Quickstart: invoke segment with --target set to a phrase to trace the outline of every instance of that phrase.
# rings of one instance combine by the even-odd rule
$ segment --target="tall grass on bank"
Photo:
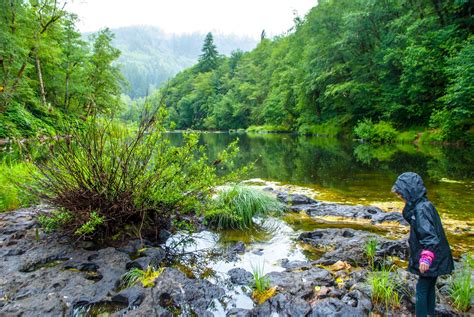
[[[254,224],[253,219],[256,216],[265,216],[274,213],[279,213],[284,209],[284,205],[275,198],[261,190],[249,186],[239,185],[231,185],[220,192],[214,201],[212,209],[206,212],[206,219],[209,224],[219,229],[238,229],[240,230],[252,228]]]
[[[471,306],[471,302],[474,295],[474,286],[472,280],[472,272],[474,268],[474,261],[473,257],[469,254],[467,254],[462,263],[460,268],[456,270],[452,277],[451,277],[450,296],[453,302],[453,304],[459,311],[464,312],[468,311]]]
[[[35,178],[33,175],[35,170],[35,166],[29,162],[14,163],[0,162],[0,212],[10,211],[22,207],[26,207],[36,202],[36,197],[26,188],[29,186],[34,184]]]
[[[179,146],[172,146],[163,125],[168,115],[163,107],[157,107],[153,111],[145,112],[137,129],[129,129],[113,121],[107,121],[97,118],[70,128],[68,134],[72,137],[54,142],[51,146],[47,160],[37,163],[41,176],[39,183],[39,194],[42,199],[68,213],[71,217],[62,217],[63,221],[58,221],[56,228],[68,234],[103,241],[113,237],[117,239],[126,235],[145,235],[151,239],[157,238],[161,229],[169,226],[171,217],[178,218],[185,213],[202,213],[207,207],[214,187],[236,178],[240,170],[234,171],[222,177],[217,176],[217,168],[226,168],[238,150],[235,142],[219,154],[215,163],[211,164],[205,154],[205,148],[198,145],[198,134],[185,133],[183,144]],[[50,228],[54,228],[54,214],[44,216],[53,218],[49,221]]]
[[[371,296],[372,302],[376,305],[380,305],[385,308],[386,313],[387,312],[392,309],[400,307],[400,299],[398,291],[401,288],[395,277],[395,272],[393,272],[393,268],[389,269],[382,267],[380,271],[369,272],[368,280],[371,291]]]

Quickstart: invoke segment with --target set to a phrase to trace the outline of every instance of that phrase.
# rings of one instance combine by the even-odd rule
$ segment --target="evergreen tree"
[[[212,32],[209,32],[206,36],[203,46],[202,53],[199,58],[198,67],[198,72],[207,72],[213,70],[217,67],[218,63],[218,52],[213,40]]]

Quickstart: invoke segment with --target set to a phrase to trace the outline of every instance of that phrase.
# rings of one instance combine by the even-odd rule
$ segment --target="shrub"
[[[337,121],[333,120],[320,124],[315,124],[311,125],[307,124],[303,124],[299,127],[298,132],[301,134],[308,135],[312,135],[332,137],[336,137],[341,134],[341,129],[340,125]]]
[[[206,209],[214,187],[236,177],[241,170],[217,177],[217,168],[226,168],[238,150],[234,141],[227,150],[219,154],[217,160],[211,164],[205,154],[205,148],[198,145],[198,134],[186,133],[182,146],[172,146],[163,126],[166,115],[164,108],[158,108],[153,111],[143,114],[142,121],[137,129],[130,129],[117,123],[93,118],[89,121],[67,129],[69,137],[63,140],[56,141],[51,145],[48,159],[37,163],[40,175],[38,195],[52,205],[61,208],[70,215],[67,222],[61,222],[57,229],[71,235],[79,235],[84,238],[105,241],[109,237],[118,237],[126,233],[138,234],[141,238],[143,233],[152,238],[157,238],[160,229],[169,226],[171,216],[175,218],[186,213],[199,213]]]
[[[398,292],[398,290],[400,287],[397,282],[395,277],[392,272],[394,270],[382,267],[380,271],[370,272],[368,279],[371,290],[371,295],[373,303],[384,306],[387,313],[391,308],[398,308],[400,305],[400,298]]]
[[[258,189],[253,188],[249,186],[237,185],[232,185],[220,191],[214,202],[214,206],[210,210],[206,212],[206,219],[210,225],[220,229],[247,229],[253,227],[253,217],[258,216],[264,216],[276,212],[281,212],[285,206],[276,199],[276,198]]]
[[[264,125],[262,126],[252,126],[248,127],[246,131],[248,132],[255,133],[274,133],[289,132],[291,131],[289,127],[284,126]]]
[[[394,141],[397,135],[397,131],[389,122],[381,121],[375,124],[369,119],[365,119],[359,122],[354,129],[354,134],[366,141],[376,143],[388,143]]]
[[[459,311],[465,312],[469,310],[471,306],[471,302],[474,295],[474,286],[472,282],[471,273],[474,267],[474,260],[470,254],[467,254],[461,265],[460,269],[457,269],[451,278],[450,295],[454,305]]]

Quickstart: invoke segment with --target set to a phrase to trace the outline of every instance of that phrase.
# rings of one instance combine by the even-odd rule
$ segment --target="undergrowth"
[[[450,296],[454,306],[461,312],[465,312],[469,310],[471,306],[472,299],[474,295],[474,286],[472,280],[472,271],[474,268],[474,261],[473,257],[468,253],[463,260],[460,267],[454,273],[451,278],[450,292]]]

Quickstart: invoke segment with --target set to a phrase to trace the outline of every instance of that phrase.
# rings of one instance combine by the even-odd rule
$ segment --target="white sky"
[[[310,8],[317,4],[317,0],[70,0],[65,10],[77,13],[80,19],[78,26],[81,32],[95,31],[104,27],[114,28],[123,26],[138,25],[151,25],[159,27],[169,33],[185,33],[200,32],[205,33],[211,31],[221,33],[231,33],[250,36],[257,38],[264,28],[269,36],[281,34],[293,26],[294,10],[300,16],[304,16]]]

